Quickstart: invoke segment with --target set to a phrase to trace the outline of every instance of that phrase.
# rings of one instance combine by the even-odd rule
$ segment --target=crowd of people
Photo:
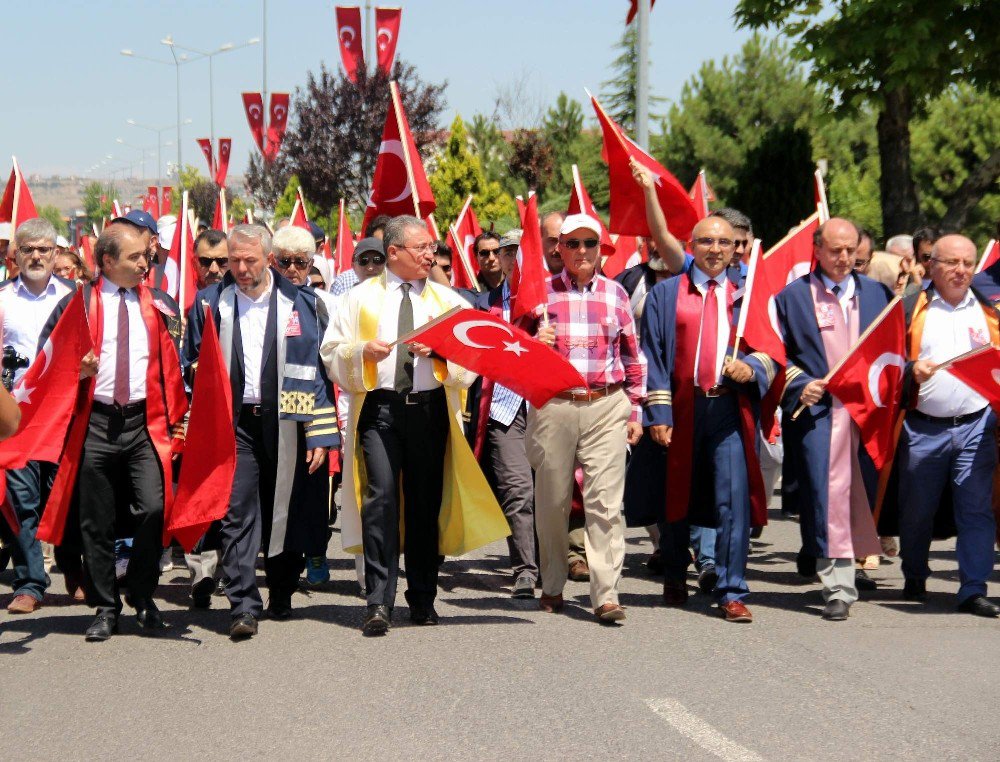
[[[106,225],[95,244],[96,274],[46,220],[33,218],[0,235],[8,276],[0,287],[5,379],[16,386],[77,291],[82,289],[95,349],[82,358],[78,402],[60,463],[38,460],[7,472],[7,501],[18,526],[0,525],[5,563],[14,561],[12,616],[43,608],[54,567],[62,573],[69,596],[97,610],[86,640],[103,642],[117,632],[125,603],[134,610],[142,633],[153,634],[167,626],[156,602],[158,578],[171,556],[161,540],[185,437],[189,401],[206,331],[215,331],[232,387],[232,411],[237,455],[227,510],[184,559],[191,573],[191,604],[204,609],[221,593],[230,604],[230,638],[253,638],[262,619],[291,618],[296,589],[328,582],[331,527],[338,524],[343,551],[353,554],[365,607],[358,621],[365,636],[385,635],[392,626],[402,556],[408,617],[416,625],[437,625],[438,573],[446,557],[506,536],[511,596],[559,613],[567,580],[589,581],[590,607],[597,622],[619,626],[627,617],[617,595],[623,571],[626,525],[646,528],[653,544],[648,571],[663,576],[663,605],[682,608],[694,590],[713,597],[725,622],[752,622],[746,573],[752,538],[761,534],[780,478],[782,515],[799,521],[798,573],[821,583],[824,619],[842,622],[861,593],[877,584],[867,573],[884,556],[902,555],[903,598],[925,602],[931,540],[957,535],[958,610],[997,618],[1000,608],[986,597],[997,538],[993,500],[997,420],[989,402],[937,365],[978,345],[999,345],[1000,271],[974,274],[978,252],[971,239],[926,228],[893,238],[877,253],[872,235],[847,219],[828,218],[814,236],[814,269],[779,292],[774,309],[785,343],[786,363],[733,342],[754,240],[752,222],[736,209],[718,209],[697,223],[686,242],[672,235],[649,173],[634,163],[634,178],[647,197],[648,257],[611,280],[602,274],[601,222],[591,215],[552,212],[539,219],[548,297],[543,311],[512,320],[567,360],[587,381],[537,408],[498,381],[476,375],[407,335],[455,307],[472,307],[511,322],[512,280],[524,231],[484,232],[474,240],[478,289],[452,288],[453,252],[416,217],[375,218],[355,245],[351,268],[334,274],[320,252],[326,234],[278,221],[199,231],[194,247],[199,291],[186,316],[168,293],[164,262],[177,223],[134,210]],[[898,293],[908,320],[903,411],[894,464],[877,473],[845,406],[825,388],[827,373]],[[0,390],[0,435],[16,431],[18,409]],[[777,399],[779,426],[761,426],[762,402]],[[56,543],[49,558],[37,535],[42,524]],[[262,555],[267,608],[255,572]]]

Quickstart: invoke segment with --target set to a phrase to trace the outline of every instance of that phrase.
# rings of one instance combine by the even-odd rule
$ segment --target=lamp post
[[[177,128],[177,125],[171,125],[163,127],[156,127],[137,122],[136,120],[130,118],[125,120],[128,125],[156,133],[157,137],[157,177],[158,185],[163,185],[162,180],[162,166],[161,161],[162,147],[165,145],[169,146],[170,142],[162,143],[162,136],[164,132]],[[190,124],[192,119],[184,119],[182,124]],[[178,184],[180,179],[178,176]]]
[[[147,153],[151,153],[154,149],[137,146],[126,141],[122,138],[116,138],[116,143],[120,144],[133,149],[139,151],[140,155],[140,169],[143,180],[146,178],[145,167],[145,160]]]

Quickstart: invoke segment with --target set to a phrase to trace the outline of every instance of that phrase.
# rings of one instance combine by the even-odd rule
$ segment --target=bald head
[[[965,298],[972,281],[976,263],[977,251],[975,244],[967,237],[956,234],[949,234],[937,240],[932,247],[929,272],[936,292],[951,305],[956,306]]]
[[[965,257],[971,253],[974,263],[977,255],[977,249],[975,243],[970,239],[965,236],[958,234],[948,234],[937,240],[932,248],[932,257],[945,259],[959,257]]]
[[[832,218],[819,226],[814,237],[814,253],[821,270],[828,278],[838,283],[848,276],[854,268],[856,252],[860,236],[857,228],[851,221],[841,218]]]

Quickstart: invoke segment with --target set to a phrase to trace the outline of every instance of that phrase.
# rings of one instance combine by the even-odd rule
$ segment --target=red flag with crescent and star
[[[987,344],[963,355],[957,359],[950,361],[946,368],[947,372],[987,399],[995,411],[1000,411],[1000,349]]]
[[[545,265],[537,207],[537,194],[531,192],[521,217],[522,236],[519,245],[516,260],[510,277],[511,307],[511,321],[514,322],[526,315],[537,315],[547,303],[547,271]]]
[[[382,214],[390,216],[413,215],[422,219],[435,210],[436,204],[402,106],[398,85],[393,80],[390,84],[390,105],[387,111],[372,187],[361,229],[366,229],[371,219]]]
[[[210,176],[214,178],[216,174],[216,167],[212,144],[210,138],[198,138],[196,141],[207,162]]]
[[[164,215],[170,214],[172,210],[173,200],[173,188],[170,186],[163,186],[161,192],[161,214]]]
[[[335,14],[338,39],[342,62],[346,77],[353,83],[357,83],[357,71],[364,68],[364,60],[362,44],[362,24],[360,7],[351,7],[335,6]]]
[[[265,159],[272,163],[279,153],[287,126],[289,106],[289,93],[271,93],[269,117],[265,147]]]
[[[221,187],[225,186],[230,161],[232,138],[219,138],[218,143],[218,157],[215,175],[215,184]]]
[[[392,69],[401,21],[402,7],[376,7],[375,11],[376,27],[376,48],[378,68],[387,76],[391,76]]]
[[[477,289],[478,262],[472,249],[475,239],[482,231],[479,223],[471,204],[473,196],[469,194],[455,222],[449,229],[448,240],[453,252],[452,275],[453,285],[458,288]]]
[[[709,185],[707,180],[705,170],[701,168],[695,182],[689,192],[689,196],[693,201],[698,213],[699,220],[708,217],[710,211],[708,202],[716,200],[714,192]]]
[[[29,188],[24,179],[16,158],[12,157],[13,166],[0,203],[0,222],[9,222],[14,233],[19,225],[24,221],[38,216]]]
[[[526,399],[535,407],[541,407],[559,392],[575,388],[586,388],[586,381],[566,358],[497,315],[468,308],[455,308],[400,339],[419,342],[429,347],[437,354],[463,367],[503,385]]]
[[[901,298],[896,296],[862,335],[846,356],[831,373],[827,385],[827,390],[841,402],[859,428],[861,439],[877,470],[892,462],[895,446],[895,423],[899,413],[905,357],[906,324]]]
[[[31,365],[14,388],[12,394],[21,411],[21,421],[17,433],[0,444],[0,468],[9,469],[23,468],[29,460],[59,462],[76,399],[80,378],[81,360],[93,347],[84,309],[82,291],[77,291]]]
[[[264,108],[261,93],[257,92],[243,92],[242,98],[250,130],[256,144],[262,155],[266,156],[264,140],[265,135]],[[214,177],[214,167],[211,173]],[[208,150],[211,151],[211,143]]]
[[[143,198],[143,210],[151,215],[154,220],[160,218],[159,203],[159,190],[158,186],[147,186],[147,192]]]

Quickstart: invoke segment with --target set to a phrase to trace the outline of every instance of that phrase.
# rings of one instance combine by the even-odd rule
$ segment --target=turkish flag
[[[302,228],[312,233],[309,223],[301,187],[298,187],[296,194],[296,199],[290,219],[290,225]]]
[[[586,388],[586,381],[566,358],[496,315],[468,308],[455,308],[408,335],[405,340],[418,342],[430,347],[435,353],[459,365],[505,386],[526,399],[535,407],[541,407],[557,393],[574,388]]]
[[[340,201],[338,223],[338,231],[336,240],[335,267],[337,274],[344,272],[352,267],[354,244],[348,216],[346,210],[346,203],[343,197]]]
[[[375,7],[376,31],[377,66],[388,77],[391,73],[401,21],[402,8],[398,7],[388,8]]]
[[[210,138],[201,138],[196,140],[207,162],[209,170],[209,175],[214,178],[216,174],[216,167],[213,152],[213,147]]]
[[[9,469],[23,468],[29,460],[59,462],[78,391],[82,357],[93,349],[81,291],[77,291],[33,362],[12,391],[21,411],[21,421],[17,433],[0,444],[0,468]]]
[[[160,214],[159,209],[159,190],[157,186],[148,186],[147,193],[144,197],[143,202],[143,210],[151,215],[154,220],[159,218]]]
[[[524,208],[524,212],[521,218],[522,235],[510,281],[511,301],[511,320],[515,321],[525,315],[538,314],[547,303],[547,270],[545,266],[537,207],[537,197],[532,191]]]
[[[357,80],[357,71],[364,68],[364,62],[362,44],[362,27],[360,7],[351,7],[335,6],[335,12],[337,31],[342,63],[344,67],[346,77],[354,84]]]
[[[13,165],[0,205],[0,222],[11,222],[11,240],[13,240],[13,234],[21,223],[38,216],[29,188],[24,179],[16,158],[12,157]]]
[[[436,204],[403,109],[397,83],[390,82],[391,102],[387,114],[374,175],[372,191],[368,201],[362,229],[366,228],[371,219],[382,214],[396,216],[408,214],[423,218],[435,210]]]
[[[160,210],[162,215],[167,215],[171,213],[173,200],[172,193],[172,186],[163,186],[161,193],[161,208]]]
[[[956,378],[987,399],[990,404],[995,410],[1000,411],[1000,348],[987,345],[966,353],[958,358],[949,362],[946,366],[946,371]],[[944,368],[937,372],[946,372]]]
[[[449,243],[453,252],[452,280],[454,287],[478,290],[478,264],[473,247],[475,238],[483,232],[471,204],[473,196],[469,194],[458,217],[449,230]]]
[[[901,297],[895,297],[863,334],[845,357],[829,376],[827,390],[841,402],[859,428],[862,441],[876,468],[880,470],[892,460],[895,446],[894,429],[900,406],[905,355],[906,324]]]
[[[166,532],[174,536],[186,551],[190,552],[212,523],[223,518],[228,510],[236,459],[235,433],[231,416],[232,404],[230,378],[224,362],[211,310],[206,304],[206,316],[198,362],[194,377],[189,421],[175,497],[170,515],[166,520]]]
[[[262,97],[259,92],[244,92],[242,95],[245,111],[250,129],[256,145],[261,152],[266,157],[264,138],[264,110]],[[214,177],[214,168],[211,173]]]
[[[644,247],[640,247],[638,238],[634,236],[628,236],[620,235],[615,238],[615,253],[605,259],[602,265],[602,274],[606,277],[613,279],[622,272],[646,260]]]
[[[981,257],[977,264],[975,272],[978,273],[987,269],[998,261],[1000,261],[1000,246],[996,239],[991,239],[987,244]]]
[[[626,26],[632,23],[638,12],[638,0],[630,0],[630,6],[626,20]],[[650,0],[650,10],[655,4],[655,0]]]
[[[231,150],[232,138],[219,138],[218,143],[218,161],[215,174],[215,184],[224,188],[228,172]]]
[[[809,273],[813,265],[813,236],[819,225],[819,213],[816,212],[766,253],[759,257],[748,280],[741,310],[746,313],[743,338],[752,349],[766,353],[782,366],[786,363],[786,353],[777,321],[775,297],[788,284]]]
[[[82,234],[80,240],[80,251],[89,270],[93,274],[97,274],[96,261],[90,237],[86,234]]]
[[[600,240],[601,255],[608,256],[614,254],[616,248],[606,227],[597,212],[582,182],[577,165],[572,165],[573,187],[570,196],[567,214],[585,214],[597,220],[601,227]]]
[[[120,218],[124,216],[124,213],[118,199],[113,199],[112,202],[111,214],[112,220]],[[97,235],[96,229],[94,234]]]
[[[709,202],[715,200],[714,192],[708,184],[704,168],[699,173],[694,184],[689,192],[689,196],[693,201],[698,214],[699,220],[708,217],[709,213]]]
[[[603,138],[603,156],[609,167],[610,201],[610,230],[620,234],[649,237],[650,233],[645,214],[645,198],[642,190],[633,179],[629,161],[633,158],[651,172],[656,186],[657,197],[671,231],[679,240],[687,240],[698,219],[698,213],[687,192],[670,172],[628,138],[621,129],[604,111],[592,95],[591,100],[601,126]]]
[[[227,207],[225,195],[225,187],[220,189],[216,202],[213,215],[212,228],[228,234],[227,213]]]
[[[271,93],[269,119],[267,130],[267,138],[265,146],[265,157],[268,162],[273,162],[279,152],[287,126],[289,106],[289,93]]]
[[[193,232],[188,210],[188,191],[183,192],[181,210],[176,223],[172,243],[164,263],[164,273],[166,277],[166,292],[177,301],[185,313],[190,309],[198,289],[197,272],[195,265]],[[151,269],[148,281],[154,273]]]
[[[436,241],[441,239],[439,231],[433,214],[429,214],[424,221],[428,231],[434,239]]]

